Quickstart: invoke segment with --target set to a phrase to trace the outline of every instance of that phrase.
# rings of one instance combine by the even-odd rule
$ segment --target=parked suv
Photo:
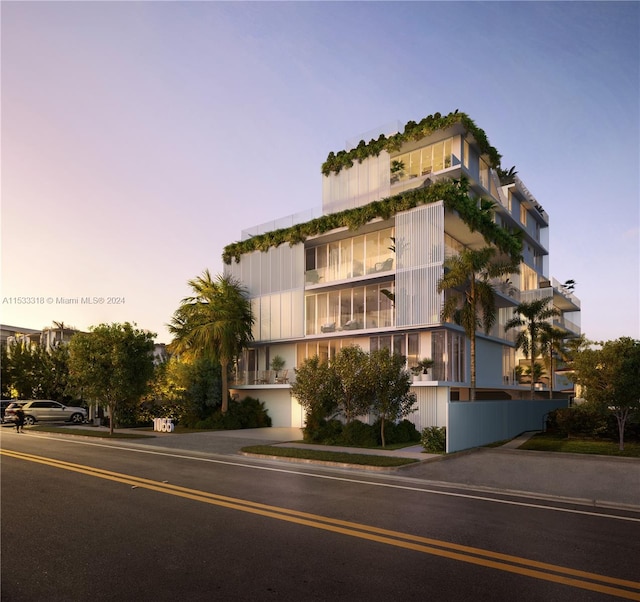
[[[2,422],[4,423],[15,422],[15,411],[26,402],[18,402],[14,401],[9,403],[9,404],[5,409],[2,418]]]
[[[22,407],[25,415],[25,425],[31,425],[38,421],[69,421],[80,424],[86,421],[87,417],[87,410],[81,407],[66,406],[58,402],[50,400],[35,400],[26,402]]]

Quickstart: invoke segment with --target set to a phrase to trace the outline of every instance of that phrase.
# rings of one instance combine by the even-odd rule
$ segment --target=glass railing
[[[233,376],[230,380],[230,386],[263,385],[281,385],[290,384],[293,370],[284,369],[279,371],[271,370],[249,371],[241,372]]]
[[[372,276],[376,276],[393,270],[395,262],[394,257],[383,257],[379,257],[379,261],[373,262],[365,270],[361,266],[357,269],[349,270],[346,266],[342,266],[335,268],[317,268],[305,271],[305,285],[325,284],[347,280]]]

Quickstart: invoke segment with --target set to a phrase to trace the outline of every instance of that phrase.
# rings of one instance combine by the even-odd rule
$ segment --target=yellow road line
[[[299,511],[187,488],[79,464],[3,449],[0,453],[7,456],[151,490],[192,500],[337,533],[468,563],[522,575],[628,599],[640,601],[640,582],[630,581],[482,549],[409,534]]]

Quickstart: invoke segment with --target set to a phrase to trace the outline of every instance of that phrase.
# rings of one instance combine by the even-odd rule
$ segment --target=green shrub
[[[344,425],[341,439],[343,445],[361,447],[374,447],[378,445],[377,434],[375,428],[358,420],[354,420],[349,423]]]
[[[420,434],[413,423],[405,419],[396,424],[385,421],[385,445],[412,442],[420,442]],[[377,445],[382,445],[380,427],[381,421],[379,418],[372,426],[375,434]]]
[[[223,414],[219,409],[214,412],[206,418],[199,420],[190,420],[187,418],[180,423],[186,427],[200,429],[235,430],[249,428],[254,428],[271,427],[272,423],[271,419],[267,412],[264,403],[256,399],[248,397],[239,402],[231,401],[229,404],[227,413]]]
[[[398,443],[411,442],[418,442],[421,440],[421,436],[414,423],[406,419],[405,419],[395,425],[394,431],[396,434]]]
[[[335,445],[342,442],[342,437],[343,423],[336,419],[326,420],[313,414],[308,414],[305,427],[303,429],[303,440],[308,443],[324,444],[329,445]]]
[[[606,436],[607,426],[607,421],[606,416],[585,405],[582,405],[569,408],[560,408],[549,413],[547,421],[547,431],[570,437],[573,436],[580,436],[593,437]]]
[[[442,453],[446,451],[446,427],[441,427],[431,426],[423,429],[421,435],[421,444],[426,451],[432,453]]]

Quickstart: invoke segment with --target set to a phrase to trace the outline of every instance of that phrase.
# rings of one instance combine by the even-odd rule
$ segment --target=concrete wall
[[[416,395],[417,401],[417,411],[407,416],[408,420],[414,423],[418,431],[422,431],[423,428],[431,426],[446,426],[447,412],[447,403],[449,399],[449,391],[448,387],[425,386],[415,386],[410,389]]]
[[[497,401],[450,402],[446,405],[448,410],[447,425],[447,453],[475,447],[498,441],[512,438],[525,431],[536,430],[543,430],[546,414],[555,409],[568,406],[567,400],[501,400]]]
[[[296,399],[291,397],[289,393],[289,387],[285,386],[259,389],[233,389],[232,393],[239,395],[239,399],[243,399],[247,397],[257,398],[264,403],[268,413],[271,418],[273,427],[303,427],[304,412],[302,408],[299,404]]]

